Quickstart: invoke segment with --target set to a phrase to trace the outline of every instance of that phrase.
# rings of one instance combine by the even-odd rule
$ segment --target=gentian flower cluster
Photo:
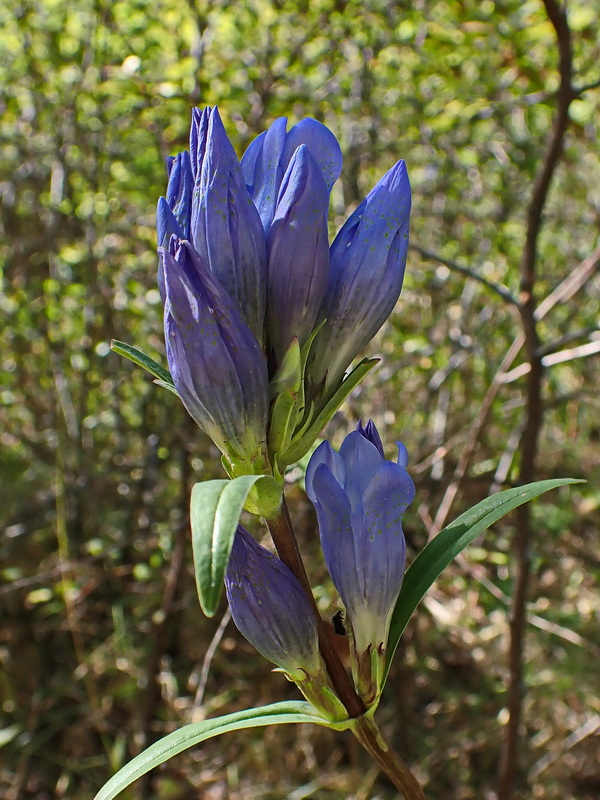
[[[189,413],[224,453],[224,465],[231,477],[246,474],[272,474],[281,479],[286,466],[303,455],[356,382],[345,374],[352,361],[379,329],[395,305],[402,286],[408,243],[410,187],[404,161],[399,161],[372,189],[329,246],[327,217],[331,189],[342,169],[341,149],[333,134],[320,122],[306,117],[288,131],[283,117],[252,142],[239,162],[215,107],[193,110],[189,149],[170,159],[167,192],[157,206],[157,231],[160,256],[159,285],[164,304],[167,358],[174,385]]]
[[[328,211],[331,190],[342,169],[341,149],[332,132],[310,117],[289,129],[283,117],[252,142],[239,162],[216,108],[194,109],[188,150],[170,159],[167,192],[158,204],[159,286],[163,301],[167,359],[174,386],[190,415],[223,452],[223,465],[232,479],[247,475],[274,476],[282,486],[285,467],[309,451],[321,429],[373,362],[363,362],[347,375],[351,362],[373,337],[393,309],[401,290],[407,256],[410,188],[404,161],[398,161],[363,200],[329,246]],[[350,434],[336,453],[326,441],[315,450],[306,473],[306,490],[317,512],[325,561],[347,612],[355,688],[368,707],[374,704],[380,695],[390,619],[404,575],[405,547],[401,518],[415,491],[406,469],[406,452],[400,444],[397,464],[386,460],[376,427],[370,422]],[[313,607],[294,574],[241,526],[237,527],[224,581],[234,622],[251,643],[302,689],[306,697],[332,719],[343,719],[346,712],[332,688],[319,649],[319,631]],[[272,507],[258,492],[246,502],[246,508],[269,519]]]

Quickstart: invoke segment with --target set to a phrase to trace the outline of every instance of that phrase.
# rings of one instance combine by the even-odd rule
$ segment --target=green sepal
[[[297,337],[294,337],[284,356],[280,365],[270,384],[272,403],[270,417],[268,439],[268,448],[273,461],[280,450],[285,449],[289,446],[299,416],[302,412],[303,396],[302,386],[303,382],[301,351]]]
[[[533,483],[497,493],[485,499],[461,515],[443,530],[423,548],[406,571],[400,593],[392,615],[386,651],[386,660],[382,688],[386,680],[394,653],[410,617],[420,601],[441,573],[460,552],[489,527],[515,508],[550,490],[566,485],[585,482],[577,479],[553,479]]]
[[[212,617],[217,611],[223,587],[223,581],[240,515],[252,489],[262,483],[263,503],[271,512],[281,504],[282,491],[280,486],[272,476],[246,475],[230,480],[220,479],[195,484],[192,490],[190,508],[190,516],[196,584],[201,608],[208,617]]]
[[[303,376],[302,371],[302,364],[301,349],[299,343],[298,338],[294,337],[285,353],[277,370],[270,383],[270,393],[272,401],[279,394],[285,391],[296,393],[300,390]]]
[[[113,351],[125,357],[146,370],[155,377],[155,383],[168,389],[177,395],[178,394],[171,376],[168,370],[161,366],[160,364],[137,348],[126,343],[116,340],[112,340],[110,346]]]
[[[363,359],[348,375],[322,409],[315,415],[312,409],[306,417],[305,423],[295,434],[290,446],[278,459],[279,464],[287,466],[299,460],[309,449],[323,428],[331,419],[348,396],[358,384],[379,361],[379,359]]]
[[[94,800],[112,800],[137,779],[174,756],[206,740],[231,731],[277,724],[310,723],[340,729],[340,724],[332,725],[305,701],[280,702],[259,708],[242,710],[214,719],[210,719],[187,725],[169,734],[149,747],[118,771],[95,796]]]

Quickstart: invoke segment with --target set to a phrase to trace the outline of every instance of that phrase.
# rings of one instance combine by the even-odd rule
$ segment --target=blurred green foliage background
[[[238,153],[277,116],[315,116],[333,129],[345,155],[344,174],[333,192],[332,231],[399,156],[408,162],[414,194],[411,255],[400,305],[369,351],[384,361],[331,424],[327,433],[337,442],[360,417],[376,419],[391,455],[395,438],[407,444],[418,493],[406,526],[411,553],[423,545],[436,523],[515,480],[524,403],[523,352],[494,380],[522,325],[513,303],[457,266],[519,295],[519,269],[532,187],[541,166],[556,107],[558,57],[554,32],[538,0],[401,0],[153,0],[5,0],[0,7],[0,230],[1,308],[0,465],[3,533],[0,545],[0,792],[7,800],[90,797],[115,770],[153,739],[190,720],[296,695],[294,688],[262,661],[231,625],[201,617],[191,571],[187,507],[192,483],[221,475],[217,454],[172,395],[108,349],[113,336],[164,360],[161,306],[156,284],[154,208],[166,184],[165,157],[186,147],[191,105],[217,104]],[[525,666],[527,683],[519,798],[591,800],[599,796],[600,664],[600,515],[599,228],[600,215],[599,0],[575,0],[569,4],[576,87],[590,86],[571,103],[568,134],[543,218],[535,292],[539,303],[587,262],[587,280],[539,322],[547,363],[538,477],[575,476],[589,481],[537,501]],[[508,609],[513,573],[511,519],[494,529],[437,583],[404,637],[380,712],[383,728],[422,781],[429,800],[493,798],[506,710]],[[285,728],[229,735],[179,757],[123,795],[132,798],[278,798],[326,800],[392,798],[395,791],[350,739],[325,730]],[[291,475],[290,502],[324,615],[338,608],[320,557],[313,514]],[[497,391],[484,425],[473,427],[491,386]],[[457,491],[450,509],[439,510],[449,484]]]

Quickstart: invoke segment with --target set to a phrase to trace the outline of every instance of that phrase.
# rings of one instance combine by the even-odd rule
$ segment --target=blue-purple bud
[[[161,250],[161,271],[165,294],[165,334],[168,364],[176,388],[188,412],[228,457],[259,464],[265,453],[269,393],[266,361],[258,343],[220,283],[214,278],[189,242],[182,242],[173,237],[168,250]]]
[[[194,178],[189,239],[210,270],[218,279],[233,300],[244,319],[258,340],[262,343],[265,313],[267,264],[265,237],[259,215],[247,191],[239,162],[216,109],[194,110],[190,143],[193,160],[191,168]]]
[[[328,389],[337,386],[349,364],[374,336],[392,311],[401,291],[407,257],[411,191],[405,163],[401,160],[379,181],[342,227],[332,245],[330,253],[330,278],[320,318],[327,320],[316,338],[307,372],[313,385],[320,386],[324,379]]]
[[[267,659],[274,663],[289,675],[291,679],[299,683],[320,673],[321,667],[318,645],[318,634],[316,618],[306,595],[298,581],[291,572],[279,559],[257,543],[254,539],[242,526],[238,527],[225,577],[225,587],[233,619],[237,627],[247,640]]]
[[[181,231],[182,238],[189,238],[190,218],[192,207],[192,192],[194,183],[189,154],[186,152],[182,152],[170,161],[169,170],[169,177],[166,194],[166,203],[173,213]],[[158,235],[159,246],[167,246],[169,240],[164,241],[159,230]]]
[[[329,251],[327,221],[329,191],[321,170],[305,145],[300,145],[293,154],[280,187],[275,214],[268,235],[268,318],[269,341],[278,364],[293,338],[297,337],[302,347],[312,332],[327,287],[329,268]]]
[[[260,135],[249,145],[241,161],[242,171],[250,194],[259,212],[265,231],[268,232],[274,217],[281,183],[290,161],[297,147],[305,145],[320,169],[329,192],[341,173],[342,161],[341,149],[333,133],[321,123],[311,118],[302,119],[286,133],[287,118],[278,118],[267,131]]]
[[[357,658],[366,653],[382,653],[386,645],[391,617],[402,583],[405,566],[406,545],[402,528],[402,515],[414,497],[414,485],[403,464],[387,461],[384,456],[379,434],[371,422],[364,429],[360,423],[357,430],[347,435],[338,453],[334,451],[328,442],[323,442],[315,451],[308,465],[306,476],[306,490],[317,512],[322,546],[327,567],[346,609]],[[407,452],[402,448],[402,461]]]

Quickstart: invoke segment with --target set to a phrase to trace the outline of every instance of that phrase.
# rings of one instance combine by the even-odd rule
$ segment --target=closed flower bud
[[[193,178],[189,154],[184,151],[169,161],[169,179],[166,194],[166,202],[177,222],[181,231],[182,238],[189,238],[190,222],[192,203]],[[159,237],[159,246],[165,246],[169,242],[163,243]]]
[[[369,423],[364,429],[361,425],[344,440],[339,452],[335,452],[327,441],[321,444],[310,459],[306,475],[306,490],[317,512],[322,546],[328,570],[344,604],[353,639],[355,680],[366,701],[372,701],[377,694],[391,617],[403,580],[406,550],[402,524],[403,513],[414,497],[414,485],[405,468],[405,449],[400,450],[403,464],[386,461],[379,436],[373,424]]]
[[[327,221],[329,194],[322,172],[305,145],[300,145],[294,153],[281,184],[274,218],[268,235],[268,320],[269,342],[278,364],[294,336],[303,346],[312,331],[327,287],[329,268],[329,251]]]
[[[176,388],[187,410],[227,456],[251,463],[259,463],[264,456],[269,394],[266,364],[261,348],[222,286],[210,273],[192,246],[173,237],[168,250],[161,250],[161,270],[165,293],[165,335],[169,368]]]
[[[377,184],[342,227],[332,245],[330,253],[330,278],[320,318],[327,320],[316,338],[307,372],[313,385],[320,386],[324,380],[328,390],[337,386],[349,364],[374,336],[392,311],[401,291],[407,257],[409,220],[411,201],[410,185],[404,161],[399,161]]]
[[[247,191],[239,162],[225,131],[217,108],[194,112],[191,137],[192,167],[194,176],[189,239],[211,272],[220,282],[236,304],[244,319],[258,340],[262,342],[265,312],[267,263],[265,238],[259,215]]]
[[[279,559],[257,543],[243,527],[239,526],[235,538],[225,578],[226,592],[234,622],[244,636],[265,658],[274,663],[299,684],[318,675],[322,671],[318,647],[317,623],[309,601],[300,584],[291,572]]]
[[[321,171],[329,192],[341,173],[342,159],[340,147],[333,133],[321,123],[311,118],[302,119],[286,133],[287,118],[278,118],[267,131],[260,135],[250,144],[242,158],[241,165],[248,190],[259,212],[265,231],[268,232],[274,217],[281,183],[294,152],[301,145],[305,145]]]

